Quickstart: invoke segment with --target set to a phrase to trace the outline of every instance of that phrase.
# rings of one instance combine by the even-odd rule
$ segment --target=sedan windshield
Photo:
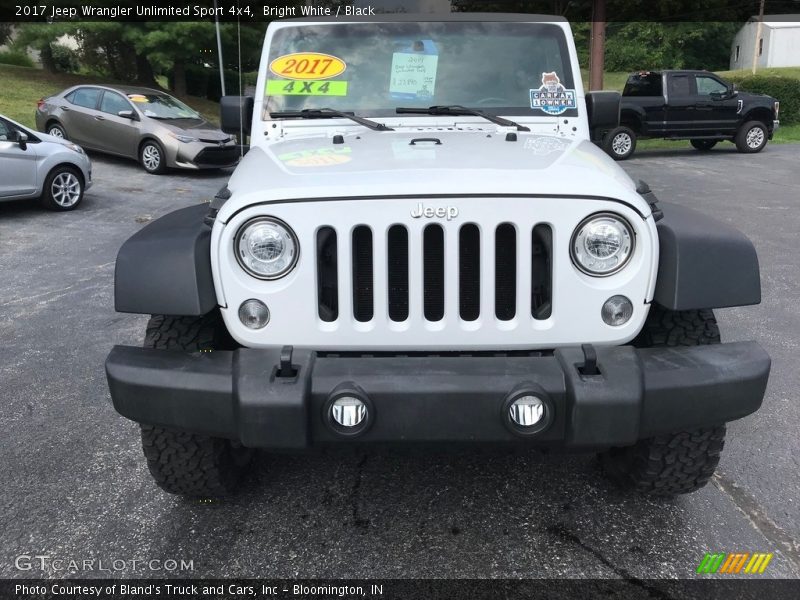
[[[355,113],[360,116],[396,116],[395,108],[425,108],[433,106],[456,105],[493,114],[543,116],[577,116],[576,94],[567,43],[563,30],[553,23],[453,22],[412,22],[299,25],[282,28],[275,32],[270,45],[263,118],[268,120],[273,112],[328,108]]]
[[[165,94],[146,93],[148,94],[131,93],[128,97],[134,104],[145,116],[157,119],[201,119],[202,117],[195,111],[177,99]]]

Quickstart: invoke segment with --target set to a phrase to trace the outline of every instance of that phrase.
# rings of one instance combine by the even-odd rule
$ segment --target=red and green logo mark
[[[773,557],[773,553],[706,553],[696,570],[697,574],[759,574],[764,573],[769,563]]]

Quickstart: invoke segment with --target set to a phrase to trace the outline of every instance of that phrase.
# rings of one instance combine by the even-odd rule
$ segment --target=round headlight
[[[296,264],[299,253],[299,244],[293,231],[284,223],[275,218],[267,217],[259,217],[244,224],[237,233],[234,243],[234,250],[238,261],[242,268],[255,277],[262,279],[277,279],[287,274]]]
[[[610,275],[622,269],[629,260],[633,252],[634,246],[634,235],[630,224],[620,216],[610,213],[599,213],[589,217],[579,224],[572,237],[571,246],[571,257],[577,268],[588,275],[597,276],[605,276]]]

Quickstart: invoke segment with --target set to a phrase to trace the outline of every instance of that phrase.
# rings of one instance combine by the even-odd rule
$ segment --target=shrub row
[[[782,124],[789,124],[800,123],[800,79],[771,75],[736,75],[725,77],[728,81],[735,83],[740,90],[749,92],[765,94],[773,97],[780,101],[780,119]]]
[[[0,51],[0,64],[4,64],[25,67],[34,67],[34,62],[25,52],[13,50],[6,50],[4,51]]]

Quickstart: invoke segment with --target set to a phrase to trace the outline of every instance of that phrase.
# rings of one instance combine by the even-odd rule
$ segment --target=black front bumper
[[[682,348],[635,349],[627,346],[596,348],[599,375],[581,374],[584,357],[581,347],[562,348],[547,356],[427,356],[423,357],[327,356],[307,350],[294,350],[290,372],[281,369],[281,350],[247,349],[194,354],[115,345],[105,363],[113,403],[119,414],[138,422],[239,440],[248,447],[297,448],[336,441],[393,442],[527,442],[589,448],[631,444],[657,434],[728,422],[756,411],[762,402],[770,369],[770,357],[755,341]],[[326,402],[342,385],[362,391],[369,400],[370,425],[357,437],[341,435],[327,424]],[[531,436],[515,431],[507,417],[509,396],[516,390],[531,390],[546,399],[552,420],[547,428]]]

